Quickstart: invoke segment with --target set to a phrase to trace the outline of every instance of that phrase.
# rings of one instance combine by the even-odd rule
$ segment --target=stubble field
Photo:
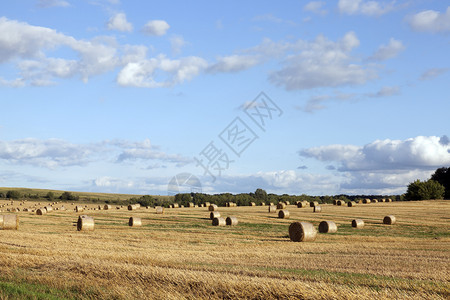
[[[276,213],[268,213],[268,207],[219,207],[222,216],[236,216],[240,223],[236,226],[212,227],[207,208],[183,208],[165,209],[164,214],[156,214],[154,208],[129,211],[125,207],[119,210],[91,210],[78,213],[73,211],[73,205],[65,203],[66,211],[56,211],[40,216],[30,212],[15,212],[20,218],[20,230],[0,230],[0,299],[247,299],[448,299],[450,295],[450,201],[422,201],[363,204],[352,207],[324,205],[321,213],[313,213],[311,208],[299,208],[289,204],[290,219],[278,219]],[[335,221],[339,232],[332,234],[318,234],[316,242],[300,243],[290,242],[288,228],[293,221],[309,221],[316,227],[323,220]],[[95,230],[91,232],[78,232],[76,228],[77,217],[83,213],[95,218]],[[382,225],[383,216],[394,214],[398,220],[395,225]],[[142,218],[142,227],[128,227],[128,219],[133,216]],[[365,227],[361,229],[351,228],[351,219],[364,219]],[[32,206],[33,202],[28,201],[23,205]],[[0,215],[13,214],[1,211]]]

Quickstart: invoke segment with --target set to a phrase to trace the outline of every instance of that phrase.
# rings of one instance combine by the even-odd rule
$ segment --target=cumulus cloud
[[[143,27],[143,32],[149,35],[158,36],[164,36],[170,27],[170,26],[166,21],[162,20],[151,20],[145,24],[144,29]]]
[[[305,149],[299,152],[300,156],[314,158],[321,161],[329,162],[331,161],[340,163],[339,171],[378,170],[412,169],[416,168],[423,169],[431,169],[450,164],[450,145],[441,142],[449,138],[432,136],[419,136],[403,140],[377,140],[364,146],[346,145],[332,145],[316,147]]]
[[[304,11],[308,11],[321,15],[325,15],[329,12],[328,11],[322,8],[325,6],[326,2],[322,1],[311,1],[306,4],[303,9]]]
[[[404,192],[408,183],[416,179],[427,179],[435,169],[444,166],[450,165],[450,141],[447,136],[440,137],[434,136],[419,136],[403,140],[377,140],[364,146],[348,145],[331,145],[308,148],[299,151],[299,155],[304,158],[312,158],[324,162],[332,162],[338,164],[337,170],[344,176],[340,186],[342,192],[351,194],[360,193],[394,194]]]
[[[65,35],[48,28],[30,25],[26,23],[19,22],[2,17],[0,20],[0,32],[7,32],[9,33],[0,35],[0,63],[11,61],[17,61],[14,59],[19,58],[17,65],[21,72],[22,80],[27,82],[36,83],[51,83],[51,78],[56,77],[65,78],[77,75],[86,82],[91,76],[103,73],[111,70],[118,66],[120,60],[117,55],[117,46],[114,38],[95,38],[90,41],[78,40],[70,36]],[[75,52],[79,56],[79,60],[68,60],[60,58],[53,58],[45,56],[46,51],[56,49],[63,47],[67,47]]]
[[[110,30],[117,30],[123,32],[131,32],[133,29],[133,25],[127,21],[125,13],[118,13],[113,16],[112,16],[107,24],[107,28]]]
[[[28,165],[53,169],[60,167],[77,166],[86,165],[94,161],[114,162],[119,163],[140,160],[141,163],[147,161],[169,163],[173,164],[178,167],[183,166],[191,162],[193,160],[178,154],[172,154],[161,151],[158,146],[151,145],[150,140],[147,139],[142,142],[120,141],[105,141],[89,144],[75,144],[59,139],[50,139],[44,140],[32,138],[9,141],[0,141],[0,159],[10,164]]]
[[[309,89],[321,87],[333,87],[347,85],[357,85],[362,84],[377,77],[375,71],[357,64],[357,59],[353,58],[350,53],[353,49],[359,46],[359,41],[355,33],[349,32],[342,38],[335,42],[329,40],[322,36],[317,37],[313,42],[305,42],[299,43],[295,46],[300,48],[300,52],[289,56],[284,62],[281,70],[273,72],[269,78],[271,82],[279,86],[283,86],[288,90]]]
[[[11,163],[25,164],[42,167],[51,168],[55,168],[61,166],[66,166],[83,165],[89,162],[89,156],[92,152],[91,146],[84,146],[76,145],[62,140],[56,139],[42,140],[31,138],[18,140],[8,142],[0,141],[0,159],[5,160]]]
[[[432,68],[427,70],[421,75],[420,80],[427,80],[435,78],[443,74],[444,74],[450,70],[449,68]]]
[[[125,142],[119,143],[115,143],[113,144],[121,147],[122,151],[118,156],[116,161],[119,163],[124,161],[147,160],[156,160],[170,163],[174,163],[178,166],[183,166],[193,161],[192,158],[188,158],[177,154],[170,154],[160,151],[158,147],[152,145],[149,139],[147,139],[142,142],[132,143]]]
[[[377,50],[371,57],[371,59],[380,61],[389,59],[393,58],[399,54],[399,53],[405,49],[405,47],[402,42],[391,37],[388,45],[381,45]]]
[[[390,2],[371,1],[355,0],[339,0],[338,4],[338,8],[341,13],[350,15],[354,15],[358,14],[370,16],[379,16],[388,13],[394,9],[394,1]]]
[[[338,193],[339,183],[339,179],[331,175],[327,175],[307,173],[302,172],[298,173],[293,170],[280,170],[268,172],[260,172],[253,174],[242,174],[227,176],[222,176],[217,178],[213,186],[209,180],[202,181],[202,192],[213,193],[229,192],[234,193],[246,193],[262,187],[269,193],[309,194],[322,195],[324,190]],[[239,181],[239,185],[235,184]]]
[[[144,87],[151,88],[164,87],[168,87],[188,81],[196,76],[207,67],[207,62],[202,58],[193,56],[174,60],[167,58],[163,55],[157,56],[159,57],[129,63],[120,71],[117,77],[117,83],[123,86]],[[158,71],[163,71],[168,76],[165,78],[161,78],[157,77]]]
[[[233,55],[229,56],[218,57],[217,62],[208,67],[207,71],[211,73],[230,72],[237,72],[248,69],[254,66],[260,62],[256,56],[246,55]]]
[[[405,18],[411,28],[415,31],[423,32],[442,33],[450,31],[450,5],[444,14],[440,12],[432,10],[428,10],[420,12],[412,16]]]

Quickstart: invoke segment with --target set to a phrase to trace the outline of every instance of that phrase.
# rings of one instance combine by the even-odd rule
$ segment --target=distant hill
[[[8,191],[16,191],[20,193],[20,199],[39,200],[43,199],[48,200],[47,196],[49,193],[53,193],[55,202],[57,199],[59,202],[59,197],[65,192],[71,192],[69,193],[78,198],[77,202],[90,202],[94,203],[99,202],[104,203],[107,201],[112,203],[127,202],[132,198],[138,198],[143,195],[129,194],[99,193],[69,191],[45,189],[22,188],[0,187],[0,199],[5,198]],[[173,196],[152,196],[158,198],[173,198]],[[65,201],[71,201],[70,199]]]

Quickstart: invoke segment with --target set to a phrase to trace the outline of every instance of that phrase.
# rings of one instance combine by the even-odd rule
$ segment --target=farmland
[[[239,221],[237,226],[212,227],[207,207],[165,209],[164,214],[156,214],[153,208],[129,211],[125,208],[108,210],[93,210],[98,204],[87,204],[89,210],[79,213],[74,212],[72,203],[56,204],[55,208],[64,205],[67,211],[55,210],[41,217],[31,212],[15,212],[20,218],[19,230],[0,230],[0,299],[93,299],[133,299],[140,298],[163,299],[212,299],[235,298],[261,299],[278,298],[305,299],[448,299],[450,295],[450,201],[425,201],[361,204],[351,207],[323,204],[321,213],[313,213],[312,208],[298,208],[292,204],[285,207],[290,213],[290,219],[279,219],[277,213],[268,213],[268,206],[244,207],[219,207],[222,216],[236,216]],[[333,220],[339,228],[336,234],[318,234],[315,242],[297,243],[289,241],[288,228],[293,221],[305,221],[313,223],[316,228],[322,220]],[[76,220],[81,213],[95,218],[95,231],[80,232],[76,231]],[[142,218],[142,227],[128,227],[128,220],[131,216]],[[383,216],[394,214],[398,222],[393,225],[383,225]],[[363,219],[366,225],[361,229],[351,228],[351,219]],[[36,204],[29,200],[23,206]],[[3,199],[0,204],[11,203]]]

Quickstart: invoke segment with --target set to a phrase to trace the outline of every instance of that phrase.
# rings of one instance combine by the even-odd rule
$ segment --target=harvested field
[[[359,205],[352,208],[322,204],[324,213],[318,214],[309,209],[290,208],[290,219],[279,219],[262,206],[220,207],[222,216],[235,216],[240,222],[235,226],[211,226],[208,208],[173,208],[160,215],[141,207],[129,212],[127,208],[108,210],[92,210],[99,204],[89,204],[86,209],[95,220],[95,231],[77,231],[76,222],[80,214],[73,211],[74,205],[66,204],[68,211],[55,210],[50,214],[39,216],[31,212],[15,212],[20,218],[20,230],[0,230],[0,264],[2,268],[0,275],[0,299],[37,298],[42,294],[49,298],[106,299],[221,299],[225,298],[264,299],[282,298],[305,299],[448,299],[450,295],[450,201],[423,201],[419,202],[380,202],[375,205]],[[317,227],[324,218],[334,221],[340,229],[334,234],[318,234],[314,242],[296,243],[290,241],[288,229],[291,222],[306,221]],[[141,218],[143,225],[138,230],[128,227],[129,217]],[[382,219],[389,214],[397,216],[395,226],[385,226]],[[362,219],[366,225],[356,230],[350,226],[353,219]],[[28,294],[13,294],[18,290]],[[30,207],[36,203],[28,201]]]

